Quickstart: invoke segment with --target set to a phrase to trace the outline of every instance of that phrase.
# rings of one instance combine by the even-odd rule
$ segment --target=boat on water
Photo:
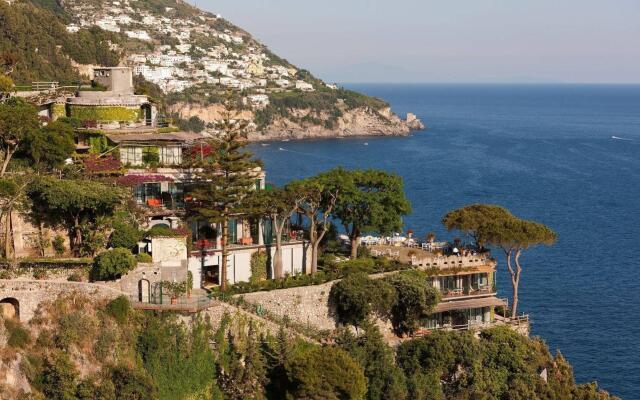
[[[616,136],[613,136],[612,134],[611,139],[618,140],[628,141],[632,141],[632,139],[624,138]]]

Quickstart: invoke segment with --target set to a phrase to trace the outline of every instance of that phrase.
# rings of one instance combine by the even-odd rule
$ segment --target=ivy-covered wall
[[[66,109],[65,104],[61,104],[55,103],[51,105],[51,120],[55,121],[56,120],[61,117],[65,117],[66,115]]]
[[[89,135],[88,140],[89,144],[91,153],[102,153],[108,149],[108,145],[107,138],[103,135]]]
[[[113,106],[91,106],[69,105],[69,116],[83,120],[110,121],[126,121],[131,122],[138,121],[140,118],[141,109],[137,107]]]

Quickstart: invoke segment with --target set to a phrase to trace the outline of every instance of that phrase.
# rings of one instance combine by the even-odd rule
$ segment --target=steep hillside
[[[213,111],[228,91],[234,92],[242,115],[253,122],[251,138],[256,140],[289,137],[352,135],[406,135],[412,129],[423,129],[419,121],[408,123],[392,113],[386,102],[327,84],[275,54],[245,31],[217,15],[205,12],[179,0],[18,0],[9,4],[1,2],[0,19],[3,23],[0,33],[0,52],[11,52],[20,59],[12,76],[20,85],[43,79],[77,83],[89,65],[125,65],[133,67],[135,75],[157,86],[162,93],[161,103],[167,105],[167,112],[184,119],[198,115],[211,128],[217,114]]]
[[[422,338],[406,341],[395,349],[385,344],[378,330],[369,326],[360,329],[358,337],[348,330],[340,330],[333,345],[320,346],[295,339],[282,330],[275,335],[265,334],[260,325],[245,319],[242,314],[226,315],[209,319],[204,315],[182,316],[133,310],[125,296],[108,302],[97,302],[75,291],[41,305],[33,319],[27,324],[0,317],[0,399],[33,400],[55,399],[100,400],[273,399],[336,399],[397,400],[420,399],[467,400],[475,399],[536,400],[620,400],[598,389],[595,383],[576,385],[571,367],[561,354],[553,355],[541,339],[530,339],[503,327],[486,330],[476,336],[470,332],[435,332]]]
[[[10,4],[0,0],[0,54],[11,56],[14,64],[11,76],[17,85],[27,85],[35,81],[56,81],[74,83],[82,79],[74,64],[99,64],[108,66],[117,65],[121,56],[112,45],[118,41],[118,37],[100,29],[84,29],[75,33],[67,32],[62,14],[58,14],[50,7],[45,8],[26,2],[18,2]]]

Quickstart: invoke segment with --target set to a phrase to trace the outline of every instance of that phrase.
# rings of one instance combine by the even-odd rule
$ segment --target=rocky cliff
[[[249,110],[238,111],[236,118],[252,122],[249,129],[248,140],[253,141],[264,141],[288,139],[293,140],[319,138],[366,136],[407,136],[414,130],[423,130],[426,126],[414,115],[409,113],[404,121],[388,107],[377,110],[365,106],[352,109],[345,109],[341,111],[341,116],[334,119],[326,112],[317,113],[309,109],[290,108],[287,116],[276,116],[265,126],[261,127],[255,124],[256,112]],[[220,104],[202,105],[191,103],[181,102],[169,106],[169,110],[183,119],[197,117],[210,124],[223,118],[224,109]]]

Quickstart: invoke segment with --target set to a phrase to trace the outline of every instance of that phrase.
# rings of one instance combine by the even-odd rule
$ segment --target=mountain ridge
[[[250,140],[367,135],[408,135],[411,130],[425,128],[418,120],[405,121],[399,118],[384,101],[326,83],[274,53],[245,30],[214,14],[202,10],[181,0],[19,0],[1,4],[0,21],[10,21],[2,34],[9,44],[0,47],[0,51],[17,51],[21,59],[14,80],[23,84],[38,80],[83,80],[81,73],[93,66],[130,66],[138,81],[146,80],[159,88],[155,91],[158,102],[167,105],[164,111],[179,119],[205,116],[203,120],[206,129],[214,129],[215,119],[205,117],[217,115],[210,112],[228,90],[233,91],[238,109],[250,122]],[[23,27],[36,24],[41,30],[37,33],[46,39],[35,45],[30,45],[28,32],[23,32]],[[45,49],[45,56],[38,56],[41,48]],[[186,114],[187,109],[200,111]]]

